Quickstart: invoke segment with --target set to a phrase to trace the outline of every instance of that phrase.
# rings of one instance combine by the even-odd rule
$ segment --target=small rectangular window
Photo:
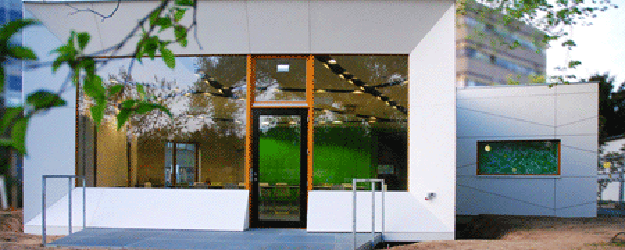
[[[508,140],[504,141],[477,141],[477,175],[556,175],[560,174],[560,159],[561,145],[560,140]]]

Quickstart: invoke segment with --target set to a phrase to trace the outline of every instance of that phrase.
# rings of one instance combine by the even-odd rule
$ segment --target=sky
[[[615,87],[625,82],[625,0],[611,0],[620,7],[619,8],[597,13],[597,17],[592,20],[593,25],[589,26],[575,25],[572,30],[573,38],[578,46],[569,52],[569,58],[573,60],[579,60],[583,64],[578,69],[568,72],[576,75],[580,79],[587,79],[591,74],[609,72],[610,76],[615,76]],[[562,41],[556,43],[552,43],[552,47],[547,51],[547,75],[556,75],[560,73],[553,68],[566,65],[566,49],[561,48]]]

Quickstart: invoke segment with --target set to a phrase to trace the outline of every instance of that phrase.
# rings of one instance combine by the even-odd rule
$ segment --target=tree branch
[[[102,14],[99,12],[95,11],[90,8],[83,9],[79,9],[67,3],[66,6],[67,6],[75,10],[75,11],[68,14],[69,15],[74,15],[81,12],[89,12],[102,18],[102,22],[106,19],[113,17],[113,16],[117,11],[119,8],[121,0],[119,0],[117,1],[117,5],[115,8],[110,14],[106,15]]]

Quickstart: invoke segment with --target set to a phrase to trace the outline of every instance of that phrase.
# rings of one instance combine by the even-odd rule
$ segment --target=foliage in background
[[[538,38],[533,41],[537,49],[536,53],[540,53],[540,48],[548,48],[552,41],[560,41],[560,46],[572,50],[576,45],[570,31],[574,25],[592,25],[592,19],[596,17],[597,13],[618,8],[617,4],[612,4],[610,0],[585,0],[559,0],[555,1],[545,0],[457,0],[457,15],[474,17],[478,21],[482,23],[492,23],[496,27],[505,27],[511,30],[520,30],[525,24],[536,28],[538,33],[534,36]],[[494,45],[506,46],[512,49],[521,46],[518,40],[510,42],[500,38],[490,41]],[[575,75],[558,75],[550,77],[557,83],[567,83],[571,79],[575,79]],[[575,68],[583,62],[576,60],[568,60],[566,68]]]
[[[101,76],[97,74],[97,67],[114,59],[98,60],[94,59],[99,56],[116,55],[123,48],[132,37],[141,36],[131,56],[140,63],[144,57],[148,57],[153,61],[158,53],[166,65],[170,68],[175,68],[175,56],[168,46],[172,44],[178,44],[184,48],[188,42],[187,33],[196,27],[196,1],[186,0],[163,0],[159,6],[149,12],[137,23],[132,31],[121,41],[112,47],[90,54],[85,51],[91,39],[90,33],[71,31],[66,43],[51,52],[57,56],[50,66],[55,74],[61,67],[67,66],[70,70],[68,78],[75,87],[80,86],[86,95],[93,100],[94,105],[89,108],[97,130],[101,122],[110,99],[121,95],[124,90],[124,85],[105,85]],[[53,108],[67,105],[61,96],[65,90],[65,82],[59,91],[54,92],[46,89],[38,90],[26,97],[25,106],[4,109],[0,122],[0,146],[5,146],[16,150],[22,154],[26,153],[25,138],[29,120],[35,115]],[[3,64],[8,60],[37,60],[36,54],[29,48],[17,45],[11,43],[11,38],[24,28],[31,25],[37,25],[38,21],[30,19],[22,19],[6,23],[0,30],[0,49],[2,53],[0,59]],[[146,94],[141,85],[136,87],[140,97],[135,99],[128,98],[120,102],[118,106],[119,112],[116,116],[119,130],[131,116],[144,114],[157,110],[167,113],[171,117],[169,110],[160,104],[151,102],[152,98]],[[194,14],[193,23],[185,25],[180,22],[189,8],[193,9]],[[0,68],[0,93],[4,88],[4,64]],[[165,39],[161,37],[161,32],[173,30],[174,39]],[[89,11],[101,16],[105,19],[113,16],[119,6],[119,0],[117,7],[110,15],[106,16],[90,10],[76,10],[79,11]],[[132,72],[132,62],[128,72]]]
[[[593,82],[599,82],[599,115],[600,127],[599,129],[600,133],[599,138],[600,144],[604,144],[610,137],[621,136],[625,134],[625,108],[625,87],[623,82],[615,91],[614,78],[607,73],[603,74],[597,74],[590,77],[588,81]]]

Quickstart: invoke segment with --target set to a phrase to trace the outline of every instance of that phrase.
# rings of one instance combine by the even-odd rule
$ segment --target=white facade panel
[[[590,131],[591,135],[595,135],[599,128],[596,116],[599,109],[598,98],[598,92],[592,93],[585,92],[577,93],[561,93],[559,92],[556,100],[558,107],[575,107],[575,109],[558,109],[556,118],[558,126],[558,134],[565,135],[578,135],[582,131]],[[563,88],[557,88],[558,91]]]
[[[555,190],[555,197],[557,201],[557,215],[561,217],[595,217],[597,208],[596,204],[597,200],[596,190],[597,186],[597,182],[595,178],[562,178],[557,180]],[[579,190],[585,190],[582,192]]]
[[[290,51],[297,51],[305,53],[310,51],[310,46],[309,3],[305,1],[247,1],[247,9],[249,24],[249,32],[251,53],[284,53]]]
[[[75,143],[73,139],[75,135],[75,89],[70,85],[61,97],[68,102],[65,107],[60,107],[36,116],[30,120],[26,140],[27,154],[24,158],[24,184],[23,188],[24,216],[25,221],[32,219],[41,212],[42,175],[58,174],[73,175],[75,171]],[[37,90],[43,89],[58,92],[66,78],[68,71],[66,67],[61,67],[56,74],[52,74],[50,68],[45,67],[23,72],[23,92],[25,97]],[[23,33],[23,45],[32,48],[37,54],[40,61],[52,61],[54,57],[48,53],[59,46],[60,42],[42,25],[27,29]],[[54,202],[68,193],[68,180],[50,180],[47,187],[48,191],[47,196],[49,202]],[[24,18],[33,18],[27,10],[24,14]]]
[[[526,119],[517,118],[508,114],[497,113],[490,111],[488,107],[475,107],[467,108],[470,104],[464,101],[462,106],[458,106],[458,113],[457,118],[459,123],[466,124],[458,129],[458,138],[479,137],[483,140],[493,140],[494,137],[509,137],[532,136],[547,136],[552,135],[554,130],[552,125],[536,122]],[[498,104],[490,104],[495,106]]]
[[[463,168],[461,176],[459,173],[457,209],[458,214],[477,214],[486,213],[501,214],[569,216],[585,217],[596,216],[596,206],[588,206],[596,197],[597,126],[592,124],[597,124],[597,88],[595,82],[581,85],[571,85],[550,87],[546,86],[531,86],[458,89],[458,166]],[[476,163],[477,152],[475,146],[479,140],[534,140],[537,139],[561,139],[561,174],[556,176],[477,176],[475,170],[477,164],[471,168],[468,164]]]
[[[564,135],[559,137],[562,141],[562,157],[561,155],[562,166],[576,166],[572,167],[562,168],[561,173],[562,176],[572,176],[595,177],[597,174],[597,170],[596,166],[597,162],[597,136],[584,135],[574,136]]]
[[[385,230],[390,233],[431,232],[447,232],[449,231],[442,222],[434,215],[435,211],[430,211],[417,201],[419,198],[408,192],[398,192],[394,191],[385,193]],[[353,232],[353,193],[349,191],[314,191],[309,192],[308,211],[309,209],[307,231],[312,232]],[[357,194],[357,228],[358,232],[371,232],[372,225],[371,207],[372,209],[371,193],[366,191],[359,191]],[[382,232],[382,203],[381,192],[376,192],[376,220],[375,225],[378,232]]]
[[[272,53],[395,53],[406,54],[411,52],[455,2],[453,1],[338,1],[235,1],[199,1],[198,6],[198,28],[197,35],[200,45],[196,43],[193,32],[188,35],[189,42],[186,48],[172,47],[176,54],[227,54]],[[160,1],[123,1],[113,17],[103,20],[89,12],[80,12],[72,14],[77,9],[91,9],[108,14],[114,10],[117,2],[73,2],[70,6],[33,1],[25,3],[25,8],[33,12],[35,17],[42,20],[53,33],[62,40],[66,38],[71,29],[90,32],[94,43],[88,51],[96,51],[115,44],[123,39],[132,28],[132,24],[143,18],[151,8],[157,6]],[[121,50],[121,54],[131,53],[137,40],[130,39],[128,47]],[[184,21],[191,23],[190,11]],[[54,11],[48,11],[54,6]]]
[[[88,227],[117,228],[187,229],[232,231],[242,231],[247,229],[249,190],[193,190],[125,188],[87,188],[86,218]],[[68,222],[68,198],[67,195],[47,209],[46,223],[52,230],[46,232],[51,235],[66,235]],[[72,229],[76,231],[82,229],[82,188],[75,188],[72,193]],[[26,233],[41,234],[42,217],[39,215],[25,223],[25,229]]]
[[[382,1],[333,0],[329,1],[310,1],[311,31],[311,49],[313,53],[408,53],[430,32],[432,28],[448,10],[452,2],[448,1]]]
[[[456,147],[456,137],[455,60],[455,34],[449,31],[454,30],[455,24],[455,7],[450,7],[410,54],[409,88],[409,120],[410,124],[409,133],[409,179],[408,188],[422,206],[430,211],[435,211],[434,215],[444,224],[447,230],[451,231],[455,230],[455,205]],[[436,199],[427,201],[418,197],[425,197],[428,192],[436,193]]]

